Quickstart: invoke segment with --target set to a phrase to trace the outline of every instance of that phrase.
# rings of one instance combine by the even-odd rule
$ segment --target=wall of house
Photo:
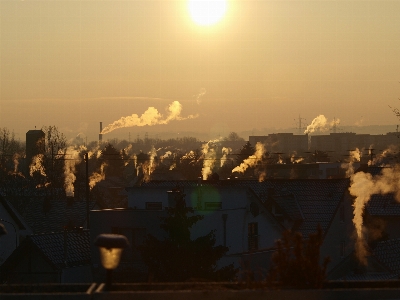
[[[331,260],[328,266],[328,272],[336,266],[347,256],[354,250],[354,227],[352,221],[353,215],[352,202],[353,200],[347,191],[339,205],[328,231],[325,236],[321,250],[321,259],[323,259],[327,256],[329,256]],[[343,213],[340,209],[344,209]]]
[[[38,251],[33,248],[27,247],[24,252],[20,254],[17,261],[16,259],[16,263],[11,269],[7,270],[7,281],[10,283],[60,283],[60,272],[53,268],[42,256]]]
[[[8,233],[0,238],[0,266],[7,259],[20,243],[27,235],[31,233],[28,229],[21,230],[18,225],[3,206],[0,203],[0,218],[6,221],[0,221],[5,227]]]
[[[89,283],[93,282],[93,279],[92,272],[90,264],[89,266],[80,266],[69,268],[63,269],[61,275],[61,283]]]

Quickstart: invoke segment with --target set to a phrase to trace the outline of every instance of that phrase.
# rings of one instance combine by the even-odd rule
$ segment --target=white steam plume
[[[173,120],[182,120],[196,118],[198,115],[190,115],[186,117],[181,117],[182,105],[177,101],[172,102],[168,107],[169,115],[165,118],[159,113],[157,109],[153,107],[149,107],[140,117],[136,114],[132,114],[131,116],[123,117],[113,123],[108,125],[103,129],[101,133],[104,134],[111,132],[114,130],[121,128],[137,126],[151,126],[161,124],[167,124]]]
[[[201,102],[201,97],[205,95],[206,94],[206,90],[205,88],[201,88],[198,94],[192,96],[196,98],[197,105],[198,104],[202,103]]]
[[[205,144],[202,145],[203,160],[203,164],[202,173],[203,180],[207,180],[208,176],[212,174],[212,170],[213,170],[216,158],[216,151],[217,143],[221,141],[218,139],[214,139],[216,140],[211,140]]]
[[[145,181],[149,181],[151,173],[155,170],[156,166],[155,162],[154,164],[154,159],[157,155],[156,149],[153,146],[149,153],[149,160],[142,164],[142,167]]]
[[[356,162],[360,162],[362,154],[362,153],[357,147],[355,150],[351,150],[350,153],[349,158],[349,162],[347,163],[342,163],[340,167],[346,170],[346,178],[347,178],[354,174],[354,163]]]
[[[103,162],[100,167],[100,173],[94,172],[92,174],[89,178],[89,185],[91,191],[97,183],[105,179],[105,177],[104,168],[108,165],[104,162]]]
[[[250,156],[241,163],[240,166],[235,167],[232,171],[233,174],[233,172],[237,172],[244,173],[247,169],[247,168],[255,166],[257,163],[261,162],[265,151],[264,149],[264,145],[261,143],[257,142],[256,146],[255,147],[255,152],[254,154]]]
[[[232,149],[228,147],[223,147],[222,149],[222,153],[223,155],[220,161],[220,167],[223,167],[226,163],[228,161],[227,156],[228,155],[232,152]]]
[[[351,184],[349,190],[351,194],[356,197],[356,198],[353,204],[353,222],[355,226],[357,235],[356,248],[356,253],[360,261],[365,264],[366,262],[366,255],[367,253],[365,239],[363,232],[363,214],[365,207],[373,194],[381,194],[394,193],[397,201],[400,201],[400,191],[399,187],[400,181],[400,166],[397,165],[393,168],[387,168],[382,170],[382,174],[373,177],[370,173],[358,172],[351,176]]]
[[[75,165],[81,161],[81,158],[79,154],[81,152],[72,146],[69,146],[66,150],[64,164],[64,185],[65,191],[67,196],[74,196],[74,183],[76,179],[75,172],[76,172]]]
[[[32,162],[30,165],[30,176],[33,176],[34,172],[38,171],[41,175],[46,177],[46,175],[43,164],[44,155],[42,154],[38,154],[32,158]]]
[[[304,133],[307,134],[312,133],[318,130],[318,131],[323,132],[328,131],[330,128],[330,126],[337,125],[339,122],[340,124],[340,119],[337,118],[329,123],[328,122],[327,118],[323,115],[320,115],[313,119],[313,120],[310,125],[308,125]]]

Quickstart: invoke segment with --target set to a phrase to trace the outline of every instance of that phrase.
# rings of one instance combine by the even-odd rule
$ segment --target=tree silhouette
[[[122,155],[118,150],[114,148],[114,146],[109,143],[108,143],[101,152],[101,154],[99,158],[99,162],[102,163],[106,163],[106,167],[105,170],[106,176],[109,176],[122,177],[123,173],[124,165],[124,161]]]
[[[309,288],[321,288],[326,276],[326,271],[330,258],[328,257],[324,258],[322,265],[320,265],[320,249],[323,239],[321,227],[318,224],[317,232],[309,235],[308,239],[304,240],[300,232],[285,231],[282,238],[276,242],[277,249],[272,258],[272,265],[268,277],[269,282],[282,287]]]
[[[248,159],[247,158],[255,153],[255,148],[251,145],[249,141],[241,148],[241,149],[239,154],[237,155],[236,162],[239,166],[244,160],[244,159]]]
[[[179,194],[175,197],[176,205],[167,209],[168,216],[165,218],[160,226],[167,234],[167,238],[159,240],[150,234],[141,249],[142,257],[149,270],[149,276],[157,281],[166,282],[176,282],[185,281],[190,279],[223,280],[231,280],[235,277],[236,271],[232,264],[217,270],[216,263],[229,249],[224,246],[215,246],[216,241],[214,231],[212,231],[205,235],[192,240],[190,236],[190,228],[204,217],[200,215],[194,215],[193,209],[185,206],[185,201],[182,194]]]
[[[235,132],[230,132],[228,136],[224,138],[224,141],[243,141],[244,143],[244,139],[241,137]]]

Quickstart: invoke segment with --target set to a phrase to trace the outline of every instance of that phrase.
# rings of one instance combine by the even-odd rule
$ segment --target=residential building
[[[88,230],[78,229],[70,230],[66,229],[62,232],[31,235],[26,238],[16,250],[8,258],[1,267],[0,282],[17,284],[26,283],[74,283],[93,282],[91,267],[90,246],[92,243]]]

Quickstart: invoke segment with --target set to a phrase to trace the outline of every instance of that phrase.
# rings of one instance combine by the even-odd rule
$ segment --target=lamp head
[[[125,248],[129,245],[127,238],[125,236],[116,234],[101,234],[97,236],[95,241],[95,245],[99,247],[101,259],[102,264],[105,269],[110,270],[115,269],[118,265],[121,257],[122,251]]]

